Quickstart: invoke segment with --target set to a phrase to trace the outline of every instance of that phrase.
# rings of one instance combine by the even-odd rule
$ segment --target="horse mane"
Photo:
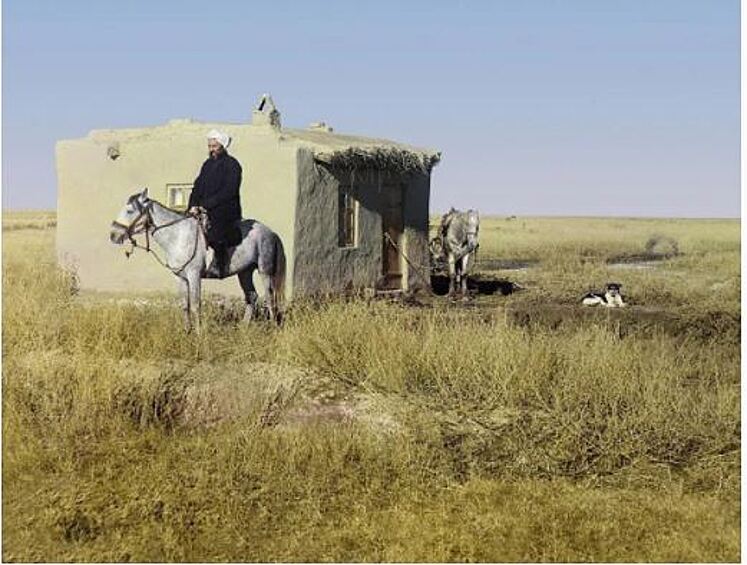
[[[165,210],[185,217],[189,215],[186,210],[182,211],[172,208],[155,199],[149,198],[147,200],[155,204],[156,204]]]
[[[146,195],[144,204],[146,205],[150,202],[156,204],[163,209],[169,212],[182,216],[186,216],[188,215],[186,210],[182,211],[167,206],[158,200],[150,197]],[[127,204],[131,204],[139,200],[143,193],[135,193],[128,198]]]
[[[441,219],[440,232],[441,234],[445,235],[451,222],[454,218],[459,212],[459,211],[452,207],[451,207],[449,211],[444,214]]]

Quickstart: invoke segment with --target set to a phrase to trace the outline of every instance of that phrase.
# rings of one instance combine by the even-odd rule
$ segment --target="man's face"
[[[208,139],[208,149],[210,158],[215,158],[223,152],[224,150],[223,146],[215,139]]]

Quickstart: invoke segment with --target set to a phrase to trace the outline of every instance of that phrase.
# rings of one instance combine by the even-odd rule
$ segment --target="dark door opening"
[[[400,184],[384,185],[382,213],[382,223],[383,233],[382,237],[383,253],[383,265],[384,289],[403,289],[403,262],[400,252],[404,253],[403,188]]]

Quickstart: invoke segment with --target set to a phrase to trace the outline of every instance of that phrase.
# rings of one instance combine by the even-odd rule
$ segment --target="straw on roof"
[[[403,149],[396,147],[375,146],[371,147],[352,147],[342,150],[316,153],[314,159],[335,168],[394,170],[400,172],[414,172],[429,173],[433,167],[440,159],[440,155]]]
[[[386,170],[404,173],[418,172],[428,174],[440,160],[440,152],[415,147],[387,140],[345,135],[317,130],[285,130],[284,135],[309,147],[316,161],[334,168]]]

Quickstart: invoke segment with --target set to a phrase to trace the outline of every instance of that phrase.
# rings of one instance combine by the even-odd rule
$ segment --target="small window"
[[[192,184],[167,184],[167,197],[168,207],[177,210],[186,210],[188,206],[190,194],[193,187]]]
[[[351,186],[340,186],[338,204],[338,245],[341,247],[356,247],[356,242],[357,220],[358,204],[352,193]]]

